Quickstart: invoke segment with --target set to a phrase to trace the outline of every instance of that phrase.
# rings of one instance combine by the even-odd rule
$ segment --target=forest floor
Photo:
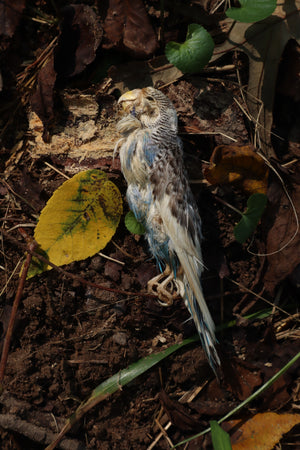
[[[288,215],[290,206],[279,189],[280,183],[270,176],[267,194],[270,204],[252,240],[242,245],[235,240],[233,230],[240,217],[231,207],[244,211],[248,195],[237,185],[212,186],[202,177],[216,145],[231,145],[233,137],[238,145],[245,146],[251,142],[251,131],[246,117],[234,98],[244,103],[234,69],[220,80],[220,73],[183,76],[157,58],[152,61],[161,68],[148,74],[145,58],[137,60],[122,49],[117,56],[105,47],[105,66],[112,57],[113,62],[106,78],[100,74],[101,55],[97,54],[91,70],[56,82],[56,95],[48,122],[41,110],[41,97],[26,102],[22,104],[8,75],[20,73],[21,61],[37,59],[37,48],[44,48],[55,35],[55,27],[46,37],[39,34],[41,25],[28,24],[25,14],[3,51],[8,65],[3,71],[3,101],[0,198],[2,238],[0,252],[1,327],[3,344],[26,250],[26,242],[19,232],[20,226],[32,237],[40,213],[48,200],[65,179],[82,170],[101,168],[118,187],[124,199],[124,214],[129,210],[125,199],[126,185],[121,173],[118,156],[112,157],[114,146],[119,138],[115,126],[120,116],[116,100],[126,89],[155,83],[173,102],[179,116],[179,134],[183,141],[186,166],[202,220],[204,272],[202,281],[206,301],[217,325],[235,322],[218,333],[218,351],[222,361],[223,376],[220,382],[214,376],[198,341],[176,352],[93,408],[72,429],[58,448],[71,449],[166,449],[208,427],[210,420],[218,420],[243,401],[284,366],[300,349],[297,302],[299,298],[299,244],[275,260],[256,253],[267,253],[271,238],[270,231],[280,215],[271,200],[279,197],[282,217]],[[146,295],[147,282],[157,274],[156,262],[150,257],[144,237],[130,234],[122,218],[116,233],[101,253],[63,267],[63,273],[53,269],[26,281],[13,333],[0,401],[0,440],[2,449],[42,449],[52,441],[67,419],[100,383],[141,358],[165,349],[195,334],[196,330],[182,299],[177,298],[172,306],[162,307],[155,298]],[[233,443],[238,439],[240,424],[263,412],[296,413],[299,409],[299,366],[294,365],[257,399],[234,417],[240,422],[225,422],[224,427],[230,434]],[[290,144],[286,127],[298,120],[299,101],[292,103],[291,97],[282,93],[284,80],[278,78],[273,114],[287,145],[273,144],[277,155],[273,158],[276,169],[283,166],[286,184],[299,198],[299,139]],[[299,445],[299,429],[295,428],[280,441],[281,449]],[[212,448],[211,437],[207,434],[190,442],[188,449]],[[241,68],[241,77],[247,79],[248,64],[243,54],[233,56],[230,63]],[[30,50],[19,42],[23,32],[31,46]],[[27,16],[36,7],[39,2],[28,2]],[[248,316],[262,311],[266,316],[252,319]],[[284,64],[289,65],[294,50],[286,55]],[[22,48],[18,57],[12,53],[19,43]],[[97,288],[95,283],[115,290],[111,292]],[[295,229],[292,220],[282,226]],[[82,283],[81,278],[95,285]],[[278,274],[281,265],[286,268]]]

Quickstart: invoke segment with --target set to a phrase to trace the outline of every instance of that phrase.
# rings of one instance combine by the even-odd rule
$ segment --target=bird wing
[[[215,340],[215,326],[203,295],[200,278],[203,268],[202,255],[200,242],[201,238],[201,221],[189,186],[183,170],[181,156],[176,157],[176,151],[168,152],[164,151],[164,164],[160,164],[159,157],[155,160],[152,170],[152,182],[159,184],[153,188],[155,204],[158,210],[166,233],[170,239],[169,249],[177,254],[183,273],[183,282],[185,286],[185,300],[191,315],[194,320],[205,350],[213,368],[221,364],[214,346]]]

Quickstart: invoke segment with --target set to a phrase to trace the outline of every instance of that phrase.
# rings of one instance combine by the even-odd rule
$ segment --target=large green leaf
[[[241,7],[234,7],[230,8],[226,11],[226,15],[231,18],[238,21],[248,23],[256,22],[264,19],[271,15],[274,11],[276,7],[277,0],[239,0]]]
[[[242,218],[239,223],[235,226],[234,230],[234,234],[236,239],[239,243],[244,243],[254,231],[262,215],[266,205],[267,201],[267,195],[259,193],[255,193],[248,198],[247,204],[247,208],[246,212],[242,214]]]
[[[180,44],[172,41],[168,43],[165,48],[165,53],[167,58],[172,64],[185,73],[197,73],[208,63],[212,55],[214,48],[214,42],[210,34],[201,26],[197,24],[189,24],[185,43]]]

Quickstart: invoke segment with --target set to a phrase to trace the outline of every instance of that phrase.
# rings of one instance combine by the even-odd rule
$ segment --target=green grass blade
[[[200,337],[196,336],[185,340],[178,344],[176,344],[159,353],[153,354],[143,358],[132,364],[127,368],[122,370],[108,379],[106,380],[94,389],[91,395],[86,401],[82,403],[67,421],[65,425],[57,437],[45,450],[53,450],[75,423],[87,412],[93,407],[112,394],[120,390],[124,386],[157,364],[165,358],[187,345],[197,341]]]

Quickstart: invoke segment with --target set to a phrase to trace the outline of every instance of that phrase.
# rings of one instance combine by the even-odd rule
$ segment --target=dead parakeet
[[[129,91],[120,97],[119,102],[127,114],[118,123],[117,128],[123,137],[118,142],[115,150],[119,150],[122,171],[128,184],[127,195],[128,203],[137,220],[144,225],[151,253],[156,258],[161,274],[148,282],[148,289],[156,292],[161,301],[170,304],[174,296],[180,294],[184,300],[194,321],[211,366],[215,372],[221,363],[215,348],[215,326],[204,298],[200,279],[203,268],[201,245],[201,220],[186,175],[183,164],[182,142],[178,136],[177,113],[170,100],[161,92],[151,87]],[[175,292],[170,290],[170,286],[175,287]]]

